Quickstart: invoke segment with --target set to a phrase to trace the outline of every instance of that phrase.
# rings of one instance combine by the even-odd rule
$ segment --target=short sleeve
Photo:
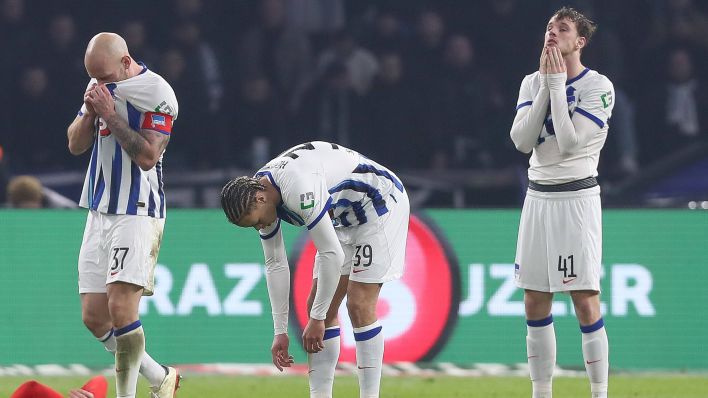
[[[601,128],[605,127],[608,121],[611,116],[614,105],[614,89],[611,81],[604,76],[600,76],[595,83],[579,96],[579,101],[577,106],[575,112],[587,117]]]

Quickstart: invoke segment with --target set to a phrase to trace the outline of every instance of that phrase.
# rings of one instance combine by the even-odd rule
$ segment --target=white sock
[[[308,354],[309,377],[310,393],[310,398],[331,398],[335,371],[340,352],[340,330],[339,326],[326,328],[324,336],[324,349],[318,353]]]
[[[117,397],[122,398],[135,398],[137,383],[141,361],[145,351],[145,337],[139,320],[115,331],[116,341],[115,366],[116,368],[116,389]]]
[[[529,368],[533,391],[533,398],[552,398],[552,380],[556,359],[556,341],[552,315],[542,320],[527,320],[527,351]]]
[[[370,325],[353,329],[356,342],[356,356],[361,398],[379,398],[380,383],[384,350],[384,338],[381,332],[382,327],[378,321]]]
[[[608,339],[602,318],[591,326],[581,326],[582,336],[582,349],[585,362],[585,367],[590,380],[591,388],[592,398],[603,398],[607,397],[608,385],[609,361],[609,350]]]
[[[161,384],[166,375],[166,369],[158,363],[146,352],[145,352],[140,365],[140,373],[147,379],[151,386],[155,387]],[[115,355],[116,349],[116,340],[113,329],[112,329],[102,337],[98,339],[104,345],[105,349]]]

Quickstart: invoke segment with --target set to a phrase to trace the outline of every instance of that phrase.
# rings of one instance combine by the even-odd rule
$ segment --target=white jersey
[[[98,117],[95,124],[95,139],[80,202],[80,206],[108,214],[142,215],[158,218],[165,218],[165,197],[163,187],[162,154],[154,167],[147,171],[142,170],[121,147],[102,119]],[[131,78],[106,85],[114,98],[116,112],[127,121],[130,128],[136,131],[143,129],[151,129],[167,135],[171,134],[173,120],[177,118],[178,104],[172,88],[161,76],[149,70],[144,65],[141,73]],[[86,110],[85,105],[78,114],[82,115]],[[89,86],[97,81],[91,78]]]
[[[396,197],[404,194],[404,188],[399,178],[388,169],[352,150],[333,143],[323,142],[310,142],[291,148],[268,163],[256,173],[256,177],[267,176],[282,196],[282,202],[277,208],[278,218],[293,225],[304,226],[311,230],[323,216],[325,211],[329,211],[335,228],[345,228],[364,224],[388,213],[389,209],[387,204],[389,200],[397,201]],[[277,233],[279,221],[260,231],[262,238],[267,239]]]
[[[547,114],[529,162],[528,179],[533,181],[551,184],[564,183],[597,175],[597,169],[600,152],[606,140],[608,129],[608,120],[611,116],[614,103],[614,87],[608,78],[593,70],[586,68],[582,73],[566,82],[566,92],[569,113],[572,118],[575,113],[588,118],[602,129],[599,133],[591,138],[586,146],[570,154],[562,155],[556,140],[549,103]],[[531,105],[540,88],[539,71],[526,76],[522,82],[516,110]]]

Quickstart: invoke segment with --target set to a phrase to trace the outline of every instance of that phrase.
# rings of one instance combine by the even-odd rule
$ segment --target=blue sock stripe
[[[550,315],[548,317],[540,320],[527,320],[527,325],[531,327],[541,327],[549,325],[553,322],[553,317],[554,316]]]
[[[138,328],[141,327],[141,322],[142,321],[138,320],[128,325],[114,331],[114,336],[118,337]]]
[[[325,331],[323,340],[327,340],[335,337],[339,337],[340,335],[340,328],[332,328],[330,329],[326,329]]]
[[[370,339],[374,337],[380,333],[382,329],[382,326],[378,326],[370,330],[358,333],[355,332],[354,335],[356,341],[365,341]]]
[[[115,330],[112,328],[109,333],[108,336],[101,340],[99,341],[102,343],[103,343],[110,339],[114,334]]]
[[[603,318],[600,318],[597,322],[591,325],[585,326],[580,325],[580,329],[582,333],[591,333],[596,331],[604,327],[604,323]]]

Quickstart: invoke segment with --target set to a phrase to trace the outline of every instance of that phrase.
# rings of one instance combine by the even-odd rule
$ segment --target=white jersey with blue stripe
[[[102,213],[114,214],[140,215],[161,218],[165,218],[165,197],[163,186],[162,153],[155,167],[147,171],[142,170],[121,147],[102,119],[97,118],[95,125],[95,139],[79,205]],[[142,128],[150,128],[164,134],[170,134],[172,120],[177,118],[178,105],[174,92],[170,86],[162,77],[143,66],[141,73],[131,78],[106,85],[114,98],[116,111],[136,133]],[[79,114],[86,112],[85,104]],[[89,86],[97,81],[91,78]]]
[[[279,219],[294,225],[305,226],[311,230],[326,212],[331,210],[330,214],[335,228],[343,228],[365,224],[369,221],[382,216],[389,211],[390,201],[396,201],[396,195],[404,194],[404,188],[399,178],[392,171],[352,150],[333,143],[323,142],[310,142],[291,148],[269,162],[257,172],[255,176],[267,176],[281,195],[282,201],[277,210]],[[259,232],[264,239],[278,231],[279,221]]]
[[[614,104],[614,87],[607,77],[587,68],[577,76],[566,82],[566,95],[568,103],[568,111],[571,117],[577,114],[587,118],[600,127],[601,131],[596,135],[581,149],[570,154],[562,154],[556,140],[549,103],[547,114],[529,162],[528,178],[533,181],[541,181],[558,183],[577,180],[597,175],[597,169],[600,152],[606,140],[608,129],[608,121],[611,116]],[[526,76],[522,82],[516,110],[532,105],[534,100],[540,89],[539,71]]]

